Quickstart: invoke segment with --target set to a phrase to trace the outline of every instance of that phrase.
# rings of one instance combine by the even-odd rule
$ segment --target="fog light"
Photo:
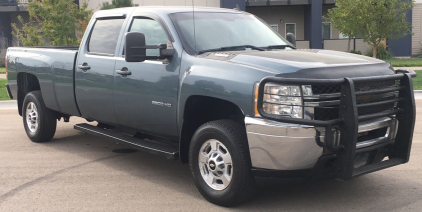
[[[354,164],[354,168],[358,168],[362,166],[367,165],[369,157],[369,153],[358,153],[360,154],[356,154],[355,157]]]

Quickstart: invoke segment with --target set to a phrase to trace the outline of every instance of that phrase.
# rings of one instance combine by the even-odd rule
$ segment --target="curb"
[[[17,101],[15,100],[0,100],[0,110],[5,109],[15,109],[19,108],[17,106]]]

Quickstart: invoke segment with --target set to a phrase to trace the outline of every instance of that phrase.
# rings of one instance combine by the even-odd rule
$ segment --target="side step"
[[[78,124],[74,125],[74,129],[90,134],[114,140],[118,142],[124,143],[129,145],[137,149],[155,154],[166,156],[169,159],[175,160],[179,158],[179,153],[178,149],[173,147],[167,146],[136,138],[123,134],[109,130],[90,125],[85,123],[83,124]]]

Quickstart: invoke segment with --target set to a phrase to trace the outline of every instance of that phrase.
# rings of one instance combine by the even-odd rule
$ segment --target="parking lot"
[[[73,129],[74,124],[85,122],[82,118],[71,118],[70,123],[59,122],[55,137],[51,142],[42,144],[33,143],[26,137],[21,118],[13,105],[0,107],[0,211],[215,211],[385,211],[421,211],[422,204],[422,99],[417,99],[417,117],[410,163],[363,176],[344,182],[333,180],[314,180],[296,179],[286,180],[274,179],[258,180],[260,185],[255,198],[249,202],[234,208],[224,208],[208,203],[195,188],[187,165],[148,153],[123,151],[125,147],[103,139],[82,133]]]

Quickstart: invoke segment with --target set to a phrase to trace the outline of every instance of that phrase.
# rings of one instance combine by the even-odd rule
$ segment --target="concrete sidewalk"
[[[17,109],[17,101],[15,100],[1,100],[0,103],[0,110],[11,109]]]
[[[0,74],[0,79],[6,79],[6,74]]]
[[[416,90],[415,89],[414,94],[415,99],[422,99],[422,90]]]
[[[410,69],[414,71],[417,70],[422,70],[422,67],[392,67],[395,69]]]

